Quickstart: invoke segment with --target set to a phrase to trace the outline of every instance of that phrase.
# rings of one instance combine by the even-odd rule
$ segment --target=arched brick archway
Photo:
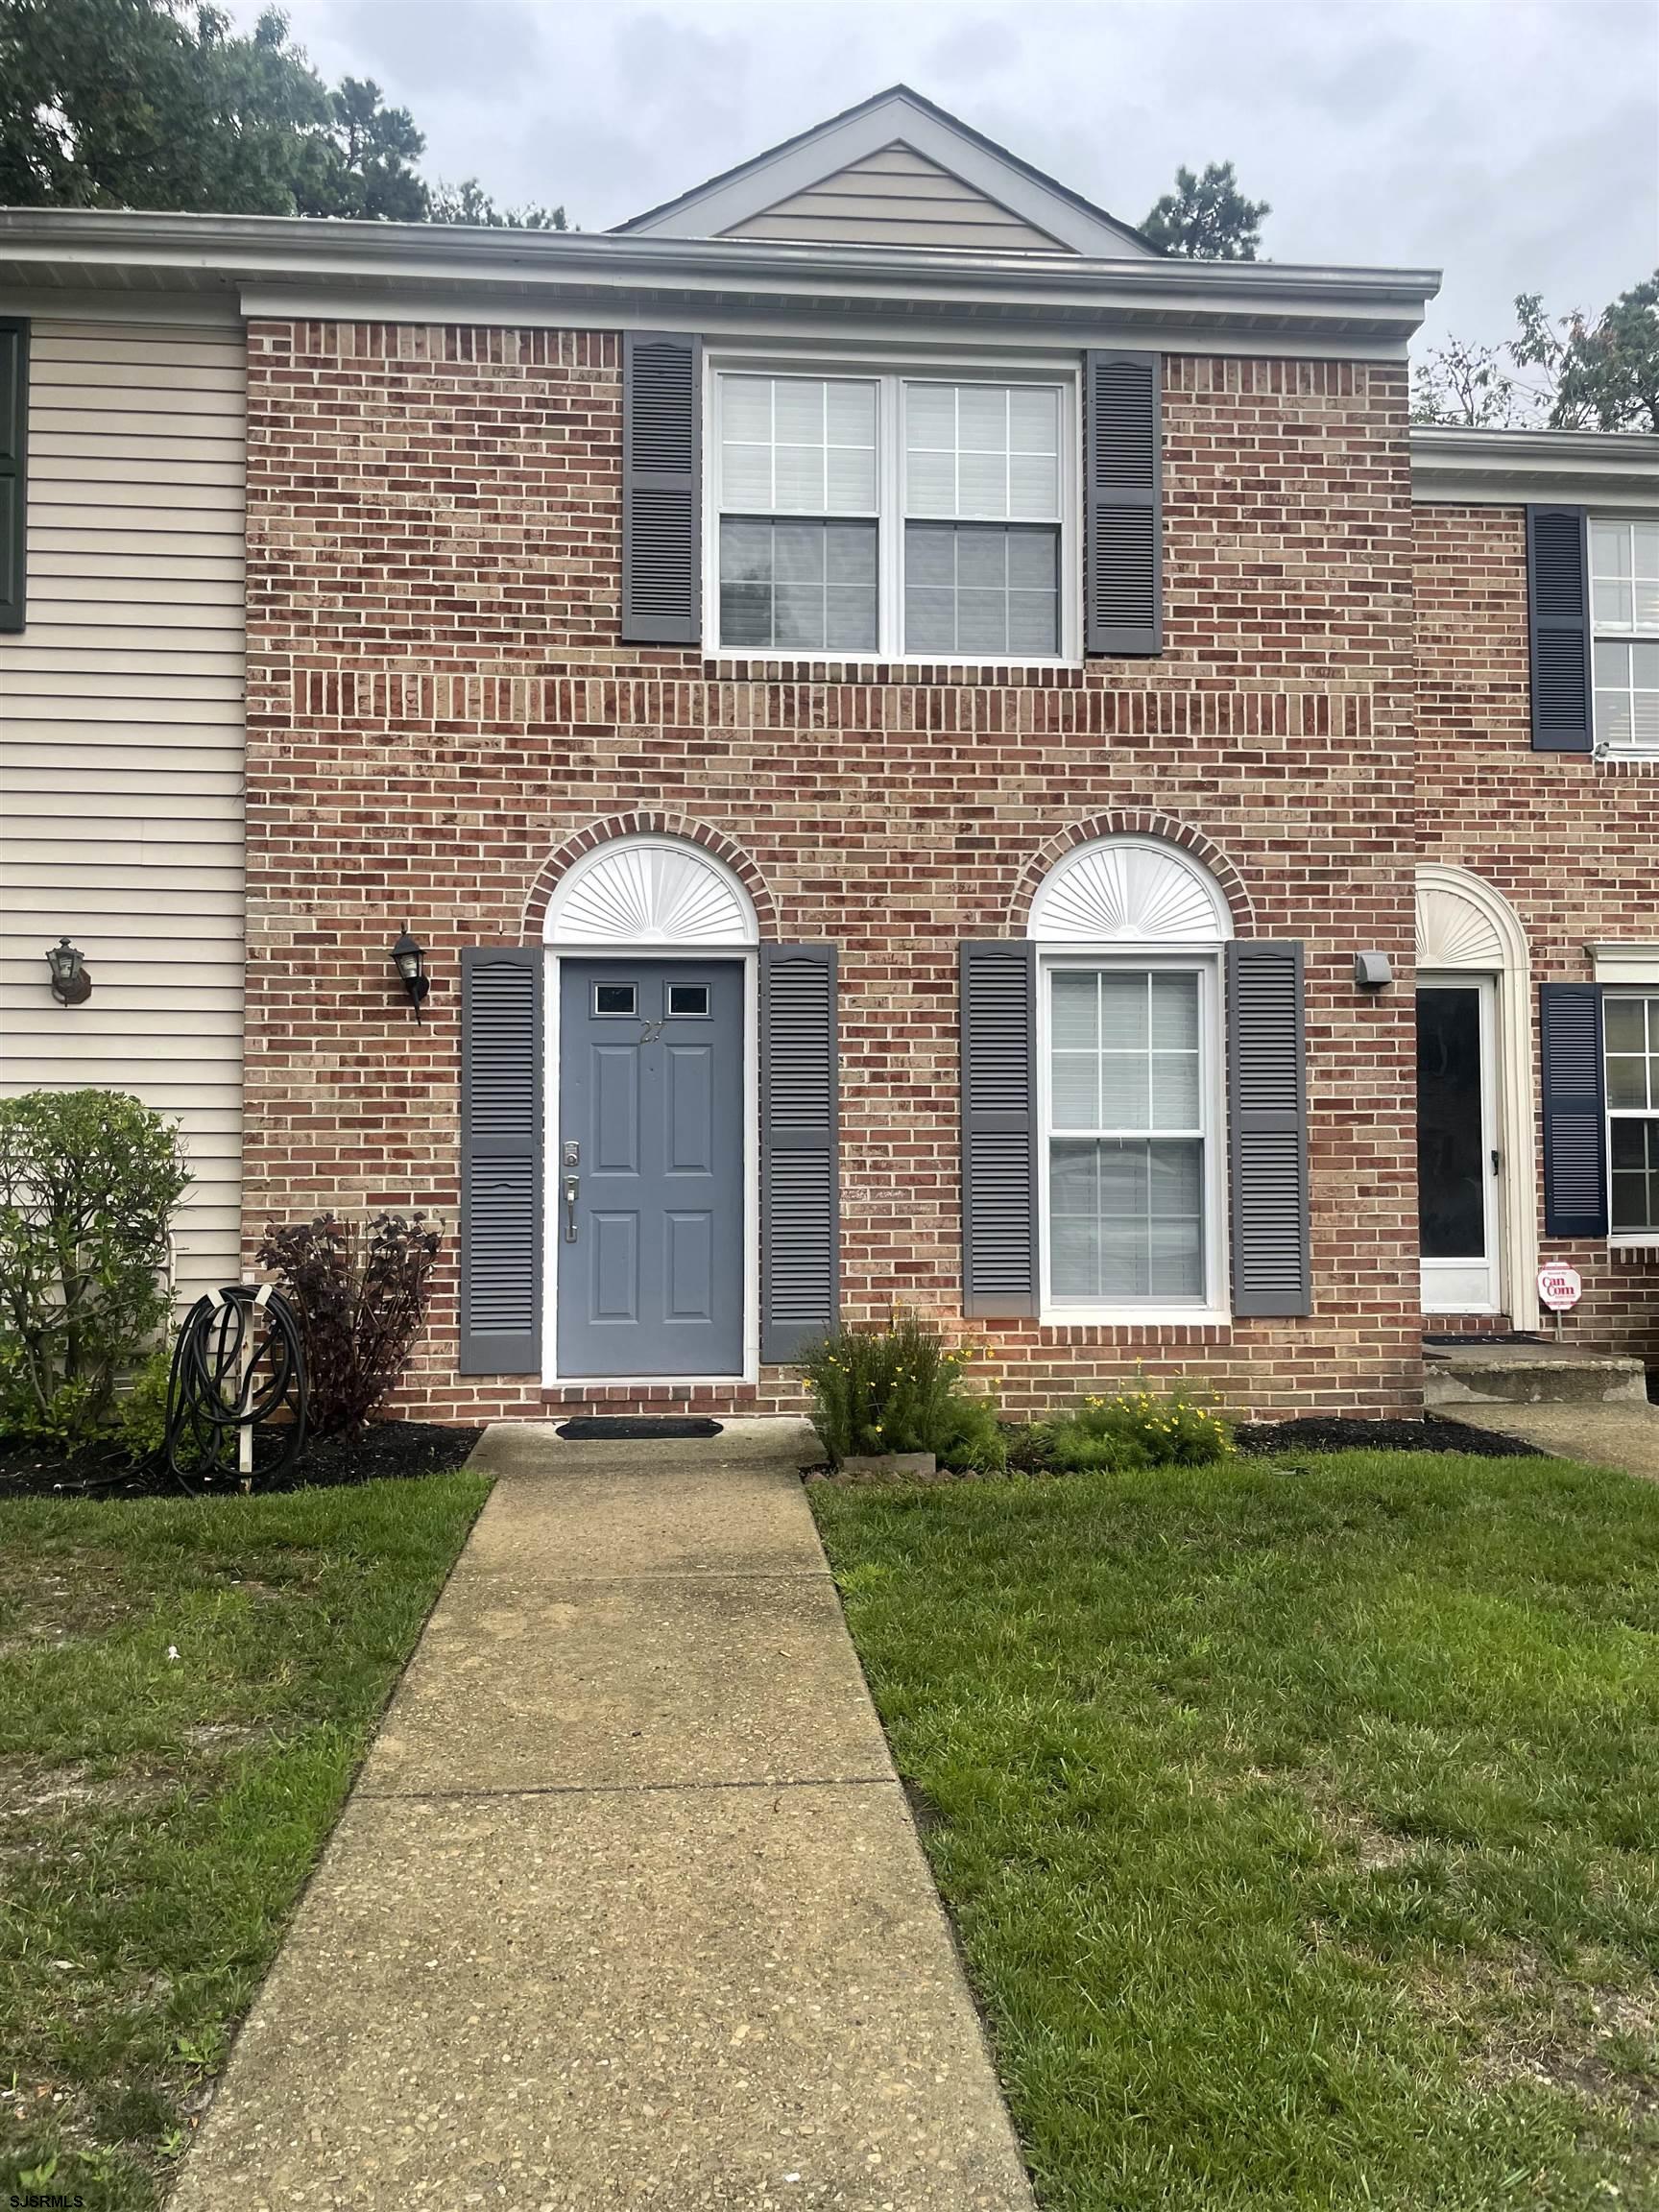
[[[1252,902],[1238,870],[1211,839],[1188,824],[1152,809],[1119,809],[1083,819],[1056,833],[1028,859],[1015,886],[1008,911],[1009,935],[1024,935],[1029,922],[1032,903],[1041,882],[1067,854],[1084,845],[1114,836],[1135,836],[1156,839],[1175,846],[1202,863],[1217,883],[1227,902],[1238,936],[1254,936],[1256,926]]]
[[[740,880],[754,905],[759,938],[776,940],[781,934],[775,898],[752,857],[726,833],[704,822],[671,813],[637,811],[602,818],[573,834],[543,862],[534,880],[523,909],[521,938],[524,943],[541,943],[554,892],[565,873],[580,857],[620,838],[645,836],[674,837],[701,847],[720,861]]]

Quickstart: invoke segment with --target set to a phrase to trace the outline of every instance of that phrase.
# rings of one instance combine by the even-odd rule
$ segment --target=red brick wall
[[[1587,942],[1659,939],[1659,764],[1532,752],[1530,738],[1525,514],[1520,508],[1427,505],[1417,509],[1415,588],[1418,661],[1418,786],[1422,857],[1467,869],[1499,889],[1514,907],[1527,935],[1532,965],[1534,1096],[1539,1096],[1536,983],[1594,978]],[[1562,1324],[1563,1334],[1584,1347],[1659,1357],[1659,1265],[1647,1255],[1613,1252],[1601,1241],[1546,1239],[1540,1258],[1572,1262],[1585,1280],[1584,1300]],[[1542,1231],[1542,1136],[1539,1130],[1540,1235]]]
[[[462,945],[516,941],[548,857],[598,819],[648,819],[729,839],[765,887],[780,936],[834,939],[842,949],[844,1286],[850,1315],[882,1313],[897,1297],[947,1317],[959,1314],[956,942],[1019,926],[1040,855],[1103,819],[1193,835],[1234,882],[1243,928],[1307,941],[1316,1314],[1308,1321],[1143,1331],[1007,1325],[981,1332],[1010,1405],[1036,1407],[1133,1375],[1187,1373],[1240,1412],[1407,1411],[1419,1397],[1408,988],[1362,997],[1351,982],[1354,950],[1380,947],[1409,974],[1414,846],[1410,671],[1410,513],[1404,370],[1361,365],[1172,358],[1166,365],[1167,650],[1157,661],[1092,663],[1086,672],[803,670],[776,662],[717,671],[694,652],[618,644],[620,378],[613,335],[268,322],[250,332],[249,949],[246,1230],[328,1205],[457,1207],[457,974]],[[539,1381],[458,1382],[451,1271],[402,1404],[440,1418],[543,1410]],[[430,948],[434,989],[418,1029],[392,982],[385,949],[404,919]],[[787,1375],[718,1403],[793,1406]]]

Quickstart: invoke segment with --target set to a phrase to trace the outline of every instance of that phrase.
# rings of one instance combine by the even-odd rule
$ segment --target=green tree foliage
[[[1251,202],[1238,191],[1233,162],[1210,163],[1200,176],[1182,165],[1177,171],[1175,189],[1162,196],[1140,225],[1143,236],[1166,252],[1178,257],[1217,260],[1254,260],[1259,256],[1261,223],[1271,211],[1270,204]]]
[[[425,141],[407,109],[386,107],[374,83],[347,77],[331,91],[314,72],[279,11],[268,8],[244,36],[218,7],[182,0],[0,0],[0,204],[456,222],[563,229],[563,209],[496,209],[475,181],[433,191],[418,171]]]
[[[1553,317],[1545,312],[1540,294],[1522,294],[1516,298],[1517,335],[1498,346],[1482,346],[1453,338],[1426,354],[1414,369],[1412,418],[1419,422],[1502,428],[1551,427],[1659,432],[1659,275],[1655,274],[1623,293],[1594,319],[1577,309]]]
[[[431,222],[473,227],[565,231],[569,228],[564,206],[550,208],[534,203],[500,209],[473,177],[454,185],[441,182],[430,189],[427,218]]]
[[[189,1179],[175,1125],[126,1094],[87,1088],[68,1093],[35,1092],[0,1102],[0,1431],[77,1441],[92,1436],[110,1414],[116,1379],[147,1354],[169,1308],[163,1282],[170,1216]]]

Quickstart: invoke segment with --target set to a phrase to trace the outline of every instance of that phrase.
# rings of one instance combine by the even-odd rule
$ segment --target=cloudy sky
[[[1659,10],[1648,0],[1010,0],[996,6],[888,0],[286,0],[295,34],[324,76],[371,75],[426,133],[428,177],[477,177],[496,198],[562,202],[581,228],[604,228],[901,79],[1122,218],[1138,222],[1181,164],[1233,158],[1244,190],[1272,204],[1263,248],[1276,260],[1443,267],[1447,280],[1427,334],[1502,338],[1517,290],[1542,290],[1549,305],[1599,307],[1659,262]]]

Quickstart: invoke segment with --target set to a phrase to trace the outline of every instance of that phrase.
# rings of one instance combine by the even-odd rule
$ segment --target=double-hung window
[[[724,649],[786,653],[876,652],[878,648],[878,502],[877,445],[879,387],[874,379],[733,374],[718,378],[720,497],[718,545],[720,644]]]
[[[1076,653],[1076,529],[1072,522],[1075,385],[1061,375],[1019,379],[880,373],[830,375],[728,368],[713,372],[713,642],[719,652],[970,661],[1062,660]]]
[[[1659,988],[1646,991],[1606,989],[1602,1003],[1605,1057],[1610,1207],[1609,1223],[1614,1238],[1659,1231]]]
[[[1214,962],[1067,960],[1046,964],[1046,1067],[1047,1307],[1205,1309],[1220,1305],[1214,1017],[1216,975]]]
[[[1659,519],[1592,518],[1589,526],[1592,626],[1594,637],[1595,725],[1597,743],[1611,751],[1659,751]]]

